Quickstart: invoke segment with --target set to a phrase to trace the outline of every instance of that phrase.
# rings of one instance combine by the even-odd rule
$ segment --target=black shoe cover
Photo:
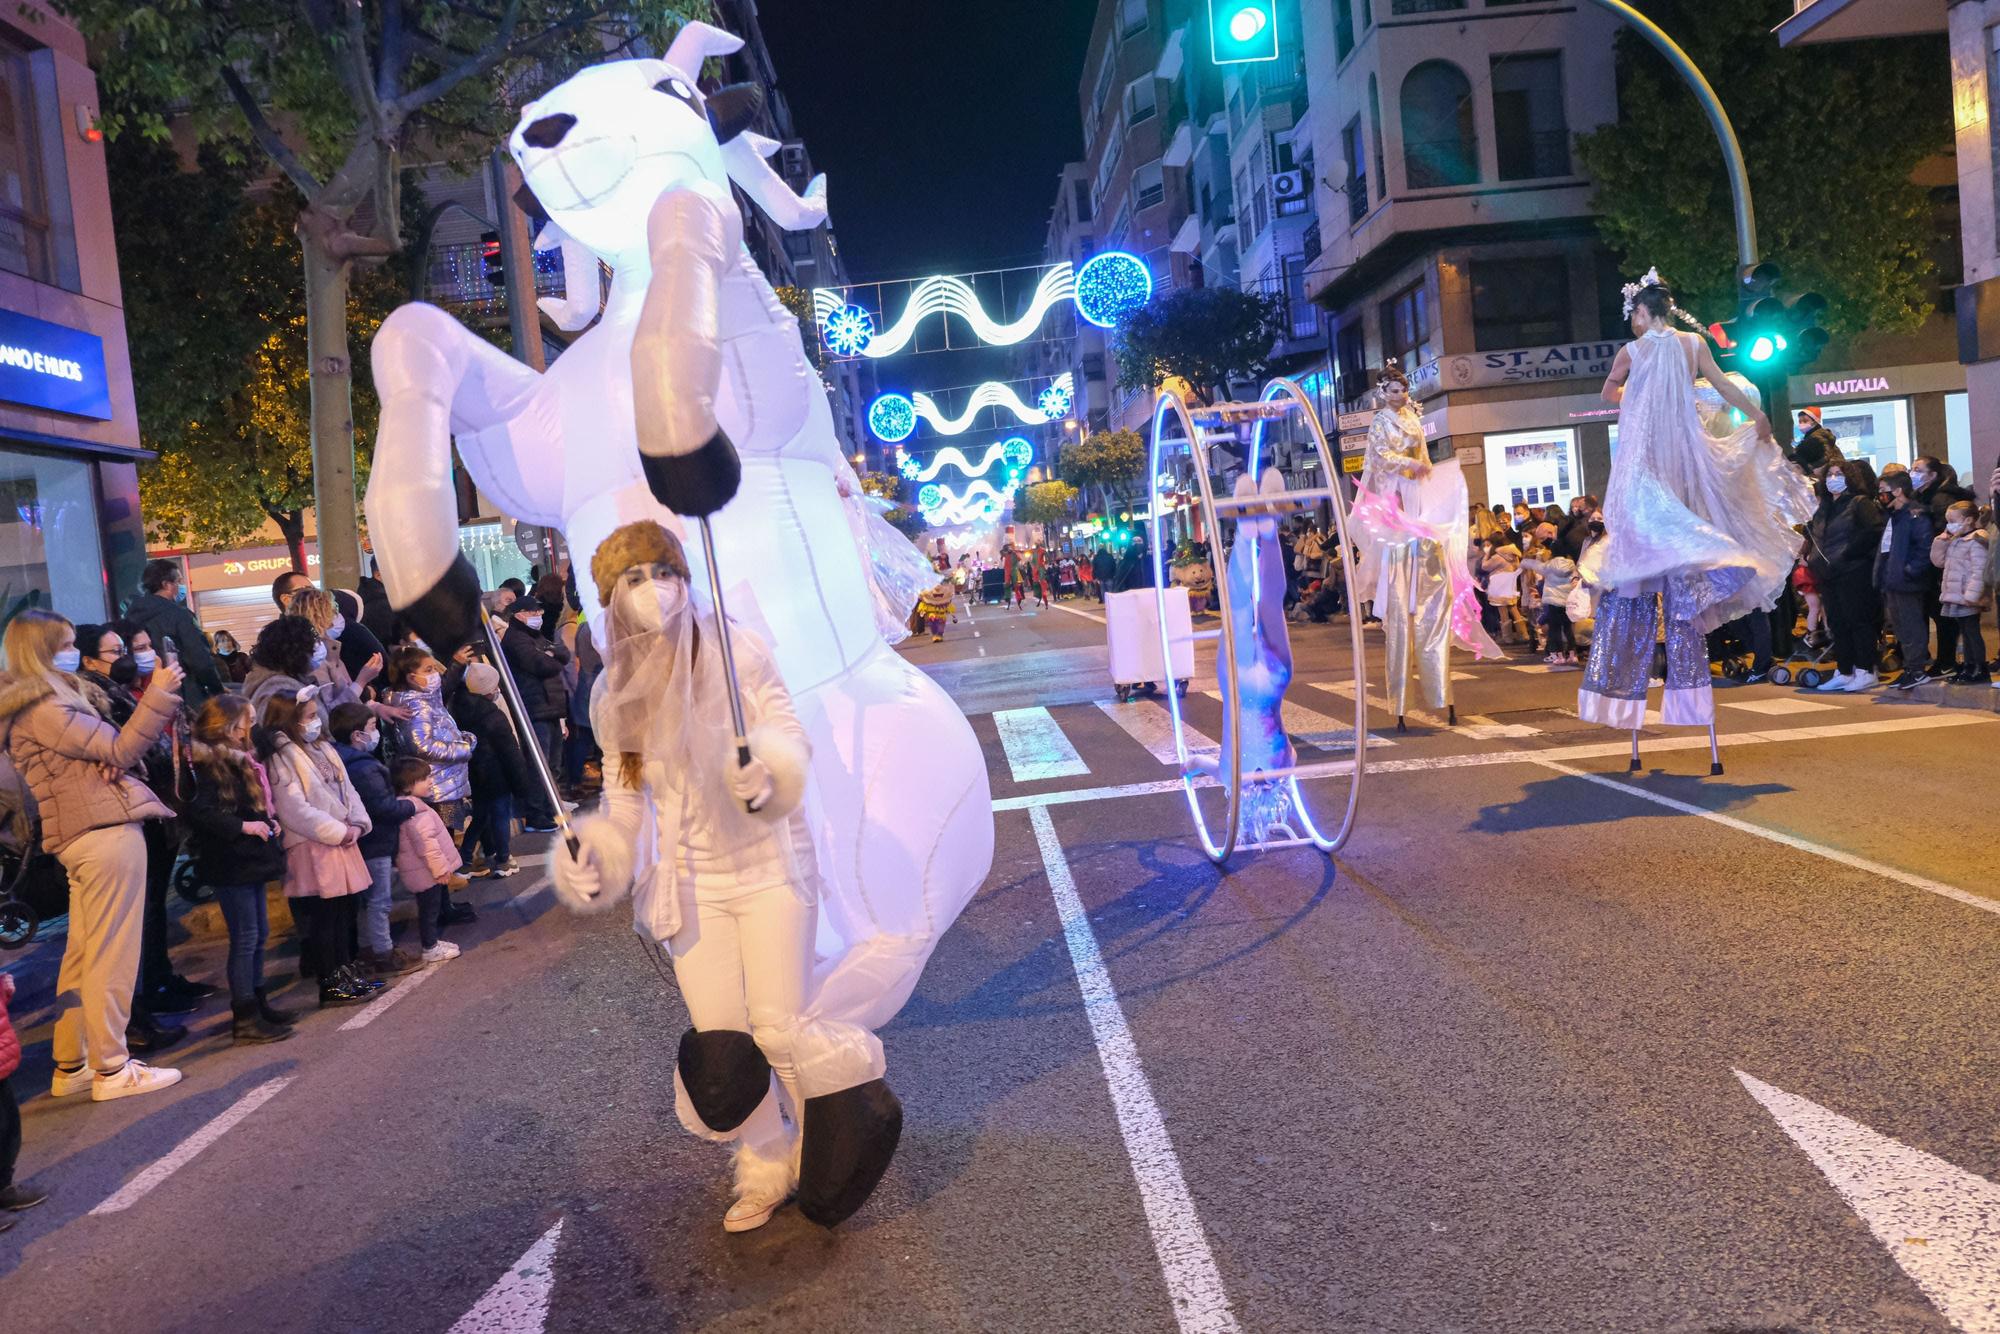
[[[706,518],[725,506],[736,495],[741,479],[740,459],[731,441],[719,428],[706,443],[686,455],[658,457],[641,453],[642,469],[655,499],[676,513],[689,518]]]
[[[748,1032],[721,1030],[698,1032],[692,1028],[682,1035],[678,1053],[678,1071],[695,1112],[709,1129],[719,1134],[734,1130],[744,1122],[769,1092],[771,1073],[768,1062]]]
[[[479,602],[481,591],[478,575],[465,556],[460,554],[435,585],[408,606],[396,609],[403,624],[413,629],[441,661],[447,660],[454,651],[472,640],[479,631]]]
[[[797,1204],[802,1215],[828,1229],[846,1220],[865,1203],[885,1173],[898,1144],[902,1123],[901,1104],[884,1080],[876,1079],[835,1093],[806,1099]]]

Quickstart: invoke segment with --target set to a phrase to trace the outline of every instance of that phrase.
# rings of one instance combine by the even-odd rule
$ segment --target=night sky
[[[881,280],[1039,263],[1060,166],[1082,154],[1076,90],[1097,0],[762,0],[758,9],[782,89],[817,169],[828,175],[832,224],[854,281]]]

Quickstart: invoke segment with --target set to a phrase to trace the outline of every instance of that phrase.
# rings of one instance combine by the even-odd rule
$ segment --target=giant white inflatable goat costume
[[[874,1032],[903,1006],[935,944],[989,870],[994,838],[985,765],[967,721],[941,690],[890,651],[878,633],[867,569],[835,480],[845,469],[824,389],[805,357],[798,326],[744,250],[732,182],[786,229],[811,229],[827,217],[823,180],[796,195],[763,159],[774,145],[744,131],[760,104],[756,88],[697,89],[702,60],[740,49],[739,39],[699,22],[682,29],[664,60],[615,61],[584,70],[526,107],[508,145],[549,224],[539,244],[563,247],[568,296],[544,307],[568,329],[596,322],[542,375],[512,360],[432,305],[406,305],[387,318],[371,349],[382,413],[366,507],[390,600],[439,652],[474,633],[477,579],[457,548],[451,442],[483,492],[519,521],[561,527],[580,575],[613,530],[650,519],[685,537],[679,514],[710,515],[730,617],[754,628],[768,647],[812,751],[802,820],[810,835],[809,889],[818,906],[817,965],[786,1042],[804,1105],[800,1209],[830,1226],[861,1205],[886,1167],[901,1122]],[[677,1069],[682,1121],[695,1132],[726,1139],[771,1081],[750,1043],[689,1035]],[[648,829],[636,848],[627,884],[607,875],[597,904],[618,898],[658,869]],[[598,259],[614,274],[601,317],[594,302]],[[577,827],[586,845],[605,836],[586,820]],[[686,556],[698,568],[711,554],[689,541]],[[590,606],[605,645],[604,608]]]

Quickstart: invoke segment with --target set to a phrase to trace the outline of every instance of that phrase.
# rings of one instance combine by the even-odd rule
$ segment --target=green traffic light
[[[1248,43],[1268,25],[1268,16],[1261,10],[1252,5],[1239,10],[1229,21],[1229,34],[1234,41]]]
[[[1748,353],[1749,359],[1754,362],[1763,363],[1771,361],[1779,353],[1787,349],[1788,343],[1782,335],[1758,335],[1751,344]]]
[[[1210,29],[1214,61],[1219,64],[1274,60],[1279,53],[1275,8],[1275,0],[1209,0]]]

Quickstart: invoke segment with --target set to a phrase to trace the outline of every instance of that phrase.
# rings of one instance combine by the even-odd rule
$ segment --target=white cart
[[[1176,696],[1185,696],[1195,665],[1193,630],[1188,590],[1181,586],[1163,590],[1137,589],[1107,595],[1105,604],[1111,674],[1119,702],[1127,702],[1144,688],[1172,684]],[[1163,642],[1172,658],[1163,655]]]

